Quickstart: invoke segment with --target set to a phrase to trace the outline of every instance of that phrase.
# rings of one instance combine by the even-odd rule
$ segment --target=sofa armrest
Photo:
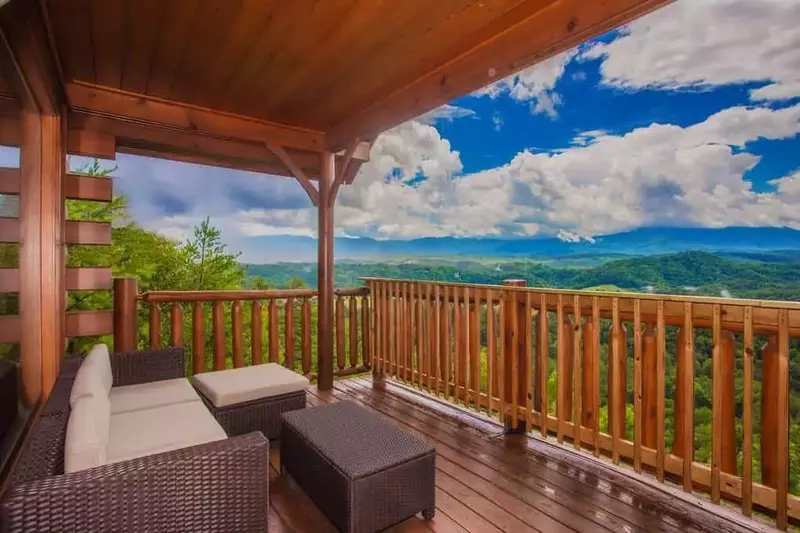
[[[123,386],[185,377],[186,373],[185,353],[183,348],[166,348],[157,350],[111,353],[111,362],[113,378],[113,386]]]
[[[209,443],[21,484],[11,489],[0,503],[0,529],[5,533],[48,531],[53,533],[82,532],[104,532],[137,533],[144,531],[173,532],[198,531],[217,533],[267,531],[269,468],[268,442],[260,432],[249,434]]]

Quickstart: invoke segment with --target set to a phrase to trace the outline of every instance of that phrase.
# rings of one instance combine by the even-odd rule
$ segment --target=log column
[[[136,278],[116,278],[113,283],[114,299],[114,352],[129,352],[137,349],[137,338],[138,330],[137,307],[138,287]]]
[[[333,276],[334,272],[333,259],[333,207],[332,186],[335,174],[335,166],[334,154],[326,151],[321,154],[321,169],[319,183],[318,224],[318,376],[318,386],[320,390],[330,390],[333,386],[333,347],[334,343],[333,334],[334,297]]]

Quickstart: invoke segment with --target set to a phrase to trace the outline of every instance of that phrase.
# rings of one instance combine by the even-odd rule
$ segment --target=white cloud
[[[684,127],[658,123],[617,136],[598,131],[579,134],[574,145],[553,153],[522,152],[504,166],[464,176],[457,175],[461,167],[457,152],[429,126],[410,123],[384,134],[373,148],[372,161],[365,165],[354,186],[344,190],[337,211],[337,226],[348,232],[395,238],[448,235],[475,236],[500,235],[558,235],[566,239],[587,238],[593,235],[626,230],[643,225],[693,225],[714,227],[732,225],[776,225],[800,227],[800,173],[772,181],[773,192],[755,192],[743,175],[759,162],[759,157],[746,151],[747,142],[761,138],[774,139],[790,138],[800,133],[800,105],[780,110],[739,107],[724,110],[695,125]],[[430,178],[410,187],[404,180],[428,168],[433,169]],[[403,178],[384,180],[398,164]]]
[[[793,0],[680,0],[636,21],[624,28],[622,36],[609,43],[597,43],[581,55],[588,58],[603,58],[601,73],[606,84],[626,89],[661,88],[665,89],[704,88],[736,83],[772,82],[770,87],[754,92],[755,99],[800,97],[800,2]]]
[[[571,50],[556,55],[535,65],[477,91],[472,96],[486,96],[494,98],[506,93],[516,101],[525,102],[530,102],[531,112],[535,114],[541,113],[555,119],[558,115],[557,108],[561,102],[561,98],[555,90],[555,86],[563,74],[566,66],[576,54],[576,50]]]
[[[504,121],[503,117],[499,113],[495,113],[492,118],[492,120],[494,127],[495,131],[500,131],[504,125]]]
[[[442,121],[442,120],[451,122],[456,119],[465,118],[477,118],[477,114],[474,110],[467,108],[450,104],[444,104],[422,115],[416,119],[416,121],[424,124],[433,125],[438,121]]]

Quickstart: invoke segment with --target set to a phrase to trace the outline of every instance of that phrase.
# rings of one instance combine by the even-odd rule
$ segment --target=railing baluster
[[[582,390],[583,401],[582,410],[582,425],[593,430],[596,425],[596,413],[594,403],[595,392],[594,385],[595,381],[594,368],[597,363],[597,359],[594,350],[594,325],[591,313],[586,320],[583,329],[582,364],[583,371]]]
[[[777,444],[775,449],[776,461],[776,524],[779,529],[784,530],[788,529],[788,500],[789,478],[789,349],[788,310],[782,308],[778,313],[778,317],[777,388],[777,417],[776,432]]]
[[[593,435],[594,455],[600,457],[600,426],[599,419],[600,397],[600,364],[599,360],[600,348],[600,325],[599,302],[598,297],[592,297],[592,336],[591,341],[593,358],[592,395]]]
[[[435,386],[434,389],[435,396],[439,396],[443,370],[441,358],[441,309],[442,303],[441,301],[440,286],[436,284],[433,289],[433,305],[432,309],[433,315],[433,350],[432,355],[434,362],[435,371],[434,382]]]
[[[641,451],[643,432],[643,379],[642,344],[641,301],[636,298],[633,302],[634,321],[633,319],[634,345],[634,455],[633,459],[635,472],[641,473],[642,469]]]
[[[349,314],[350,338],[348,339],[349,345],[348,347],[350,351],[349,356],[350,368],[356,368],[358,365],[358,303],[355,296],[350,296],[347,302]]]
[[[556,402],[557,430],[557,441],[562,444],[565,430],[566,414],[565,408],[567,405],[567,370],[566,357],[565,320],[562,295],[558,293],[557,300],[556,332],[557,338],[557,358],[556,365],[557,389]]]
[[[361,354],[362,364],[368,369],[371,365],[372,348],[371,333],[373,327],[371,323],[370,312],[370,306],[372,299],[372,292],[371,294],[362,296],[361,301]]]
[[[580,449],[582,445],[582,419],[581,415],[582,399],[582,374],[583,370],[581,367],[581,336],[582,318],[580,296],[576,294],[573,297],[573,316],[574,320],[572,342],[572,366],[574,374],[572,381],[573,397],[573,415],[572,419],[574,424],[573,444],[576,449]]]
[[[474,393],[474,405],[476,410],[479,410],[481,405],[480,383],[481,379],[480,368],[480,332],[479,328],[480,320],[480,299],[477,291],[470,291],[469,316],[469,344],[470,348],[469,352],[470,364],[470,386]]]
[[[251,365],[258,365],[263,364],[263,352],[262,337],[263,333],[262,322],[262,304],[257,300],[253,300],[251,303]]]
[[[204,319],[204,315],[203,302],[198,301],[193,303],[192,318],[192,340],[193,362],[193,374],[201,373],[205,371],[205,360],[204,356],[205,348]]]
[[[434,385],[436,372],[436,359],[435,352],[436,338],[434,321],[435,309],[433,299],[433,289],[431,284],[426,284],[426,305],[427,309],[426,318],[426,343],[425,347],[426,351],[426,367],[428,375],[428,390],[431,391],[434,389]]]
[[[657,445],[657,435],[656,400],[657,378],[656,367],[657,333],[652,324],[647,324],[642,340],[643,347],[642,362],[642,403],[643,419],[642,444],[647,447],[655,449]]]
[[[336,361],[338,370],[342,370],[346,368],[346,347],[345,343],[346,337],[345,331],[344,304],[344,298],[341,296],[336,296],[335,311]]]
[[[275,299],[271,299],[269,302],[269,317],[268,315],[269,329],[268,333],[269,341],[269,361],[272,363],[279,363],[279,309]]]
[[[512,303],[510,307],[510,317],[507,317],[510,322],[506,324],[506,328],[510,326],[511,334],[506,340],[510,342],[510,346],[506,346],[507,352],[506,364],[509,364],[508,358],[510,357],[511,375],[511,386],[510,395],[511,409],[511,413],[506,418],[505,427],[510,429],[517,430],[519,426],[518,406],[519,404],[519,349],[520,345],[519,316],[519,293],[515,291],[509,293],[512,298]]]
[[[463,348],[462,331],[463,327],[461,318],[460,291],[459,287],[454,287],[452,292],[453,296],[453,321],[454,343],[454,351],[453,355],[454,361],[454,396],[457,403],[460,398],[460,387],[462,384],[462,377],[463,369],[461,364],[461,360],[463,353]]]
[[[684,302],[684,324],[679,331],[676,342],[677,354],[675,416],[675,435],[673,447],[673,454],[684,459],[683,476],[683,489],[687,492],[691,492],[693,481],[692,466],[694,454],[693,434],[694,430],[694,349],[693,308],[691,302]]]
[[[182,308],[180,303],[174,302],[171,307],[170,315],[171,321],[170,338],[172,347],[184,347],[184,325]]]
[[[659,300],[657,304],[657,330],[658,334],[657,345],[657,368],[656,372],[657,376],[657,448],[656,464],[657,477],[659,481],[663,482],[665,473],[665,429],[664,425],[665,397],[665,363],[666,335],[664,309],[664,304],[663,300]]]
[[[401,340],[404,333],[401,329],[401,325],[402,303],[400,291],[400,282],[395,282],[393,288],[394,298],[392,299],[393,313],[393,328],[395,333],[394,338],[394,343],[391,360],[392,375],[397,376],[401,376],[401,359],[402,355],[401,348]]]
[[[499,307],[499,322],[498,333],[500,346],[499,347],[499,363],[496,374],[498,382],[499,402],[499,419],[501,423],[505,421],[506,417],[506,388],[510,385],[506,383],[506,366],[508,363],[506,353],[507,353],[506,328],[508,327],[507,318],[507,301],[511,296],[510,291],[503,289]]]
[[[440,339],[441,343],[441,356],[444,369],[443,373],[444,379],[444,389],[445,399],[449,400],[452,396],[451,389],[452,352],[451,347],[451,311],[450,299],[452,292],[449,287],[444,286],[442,293],[442,301],[440,311],[441,316],[440,323],[442,330]]]
[[[720,467],[721,471],[733,475],[737,475],[736,417],[735,372],[735,358],[736,342],[732,332],[723,330],[720,336],[720,348],[718,354],[720,358],[720,372],[717,376],[719,377],[721,398],[720,413],[721,434]]]
[[[531,312],[532,308],[531,303],[533,296],[530,292],[525,292],[525,307],[523,319],[524,319],[525,327],[522,332],[525,337],[525,366],[524,370],[525,374],[525,422],[527,431],[533,430],[533,337],[531,329]]]
[[[462,350],[460,359],[461,365],[461,377],[463,388],[463,396],[462,398],[464,405],[469,405],[470,363],[470,354],[471,350],[470,343],[470,323],[469,290],[467,287],[463,287],[461,292],[463,300],[463,306],[461,310],[462,328]]]
[[[608,411],[609,427],[612,438],[612,459],[615,464],[619,464],[620,454],[620,440],[624,435],[625,406],[624,401],[624,384],[622,372],[622,346],[623,338],[619,314],[619,299],[615,297],[612,300],[612,324],[609,337],[611,344],[609,363],[609,407]]]
[[[487,384],[488,406],[488,415],[492,417],[495,407],[495,399],[497,392],[497,358],[496,319],[495,307],[493,301],[493,293],[488,289],[486,290],[487,308],[487,324],[486,328],[487,334],[487,371],[488,375]]]
[[[232,326],[232,359],[234,368],[240,368],[244,366],[243,355],[243,342],[242,319],[242,315],[241,302],[237,301],[233,301],[231,306]]]
[[[294,298],[287,298],[285,304],[285,327],[284,331],[285,335],[285,348],[284,365],[285,367],[293,370],[295,361],[294,360]]]
[[[742,452],[743,456],[742,477],[742,511],[745,516],[752,517],[752,506],[753,500],[752,496],[753,486],[752,457],[753,437],[752,433],[753,399],[753,308],[749,306],[744,309],[743,375],[743,412],[742,416],[743,430],[743,447]]]
[[[538,358],[540,362],[538,366],[540,371],[537,377],[541,396],[541,435],[546,438],[549,432],[548,425],[549,409],[548,390],[549,368],[549,331],[546,294],[542,293],[540,297],[538,317],[538,323],[539,329],[537,337],[537,345],[539,348]]]
[[[217,371],[225,369],[226,350],[225,341],[225,327],[223,303],[220,301],[214,301],[212,305],[212,328],[213,342],[214,370]]]
[[[149,334],[150,348],[152,351],[161,347],[160,334],[161,336],[161,317],[159,304],[155,302],[150,304],[149,329]]]
[[[389,292],[389,283],[382,283],[383,316],[383,337],[382,341],[383,345],[382,349],[383,353],[381,359],[382,370],[384,374],[391,375],[390,359],[392,337],[391,336],[391,296]]]
[[[419,312],[419,306],[422,304],[418,302],[422,288],[420,285],[413,285],[409,287],[408,297],[404,309],[405,325],[403,329],[404,334],[405,346],[404,354],[407,367],[407,380],[412,381],[415,379],[415,331],[417,335],[421,334]],[[421,387],[421,376],[422,378],[421,366],[422,354],[417,352],[416,359],[417,382]],[[416,297],[412,296],[412,289],[416,289],[415,291]]]
[[[760,433],[761,439],[760,445],[761,449],[761,483],[773,489],[777,489],[777,459],[774,452],[777,448],[778,384],[778,340],[777,335],[772,335],[768,340],[761,353],[762,365],[761,373],[762,377],[761,390],[761,429]]]
[[[311,303],[310,298],[303,298],[302,303],[301,330],[301,339],[302,351],[301,355],[302,373],[307,376],[311,374],[311,348],[312,344],[311,335]]]

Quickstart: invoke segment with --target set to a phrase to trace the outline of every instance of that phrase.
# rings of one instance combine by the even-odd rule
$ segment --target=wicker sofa
[[[267,530],[269,452],[267,439],[258,432],[99,466],[64,474],[65,441],[70,413],[70,394],[81,359],[70,359],[65,362],[55,386],[30,432],[20,457],[12,472],[0,505],[0,532],[146,532],[251,532]],[[110,354],[114,387],[181,378],[185,376],[185,359],[182,349],[166,349],[157,351]]]

